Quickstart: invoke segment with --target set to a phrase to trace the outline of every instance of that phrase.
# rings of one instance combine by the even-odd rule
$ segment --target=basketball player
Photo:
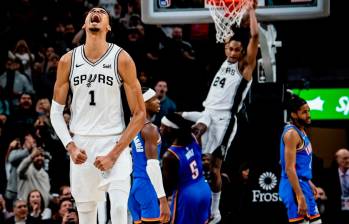
[[[168,192],[172,192],[172,199],[171,212],[172,216],[171,221],[172,224],[203,224],[208,222],[210,212],[211,194],[209,186],[204,177],[203,172],[201,148],[191,132],[191,127],[192,123],[184,119],[179,114],[171,113],[162,118],[160,130],[162,136],[168,135],[173,138],[173,145],[165,153],[163,157],[163,169],[164,183]]]
[[[130,175],[132,168],[132,163],[129,145],[132,140],[144,125],[145,117],[145,109],[140,85],[136,77],[136,69],[133,60],[126,52],[116,45],[106,42],[106,35],[110,31],[109,16],[105,9],[97,7],[90,10],[87,15],[83,27],[86,33],[86,43],[63,55],[59,62],[51,110],[51,119],[53,127],[70,155],[71,161],[71,186],[72,194],[76,202],[80,223],[89,224],[96,224],[97,208],[97,202],[105,200],[105,191],[109,192],[111,204],[111,219],[113,224],[118,223],[127,224],[127,204],[130,187]],[[126,129],[123,117],[123,112],[120,93],[122,84],[125,90],[132,117]],[[72,93],[70,130],[74,135],[72,139],[63,118],[63,111],[69,89]]]
[[[288,111],[290,115],[291,121],[289,124],[285,125],[281,139],[280,150],[280,156],[282,172],[279,188],[279,194],[286,208],[287,208],[289,223],[309,223],[308,220],[312,224],[321,224],[320,215],[315,200],[316,188],[311,181],[312,175],[312,149],[310,141],[305,132],[305,128],[310,124],[310,109],[306,101],[295,95],[290,101]]]
[[[242,103],[246,96],[250,88],[252,81],[252,75],[256,65],[256,58],[258,51],[258,26],[255,11],[255,2],[251,0],[247,13],[249,18],[250,33],[248,45],[242,33],[237,31],[225,44],[225,51],[226,59],[223,63],[213,79],[209,92],[206,99],[203,103],[205,110],[202,112],[182,112],[183,117],[196,123],[193,129],[198,140],[202,142],[203,153],[212,153],[212,174],[213,176],[211,188],[212,192],[212,204],[211,211],[212,219],[210,223],[218,223],[221,218],[219,209],[219,205],[221,190],[221,177],[220,172],[222,163],[227,153],[227,151],[236,133],[237,127],[237,120],[236,115],[242,107]],[[203,135],[201,140],[199,138]]]
[[[170,218],[170,211],[163,186],[162,177],[159,161],[159,155],[161,147],[161,138],[157,127],[150,121],[154,114],[160,111],[160,102],[154,90],[143,86],[142,91],[146,109],[146,121],[143,128],[136,136],[132,142],[133,175],[133,181],[128,203],[128,206],[132,216],[134,223],[167,223]]]

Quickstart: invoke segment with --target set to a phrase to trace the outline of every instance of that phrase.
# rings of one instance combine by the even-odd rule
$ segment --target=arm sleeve
[[[163,185],[163,183],[161,171],[159,163],[159,161],[155,159],[151,159],[147,160],[147,165],[146,170],[149,177],[159,199],[160,198],[166,196]]]
[[[73,141],[68,130],[66,123],[65,123],[63,115],[64,105],[61,105],[56,102],[57,101],[52,100],[51,110],[50,113],[50,117],[52,125],[56,133],[65,147],[67,147],[68,144]]]

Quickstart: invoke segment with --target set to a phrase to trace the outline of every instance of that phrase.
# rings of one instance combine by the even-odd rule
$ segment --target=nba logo
[[[171,0],[159,0],[159,4],[160,8],[166,8],[171,6]]]

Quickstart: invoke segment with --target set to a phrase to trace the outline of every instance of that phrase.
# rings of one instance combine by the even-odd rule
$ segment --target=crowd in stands
[[[85,35],[82,29],[84,15],[91,7],[99,5],[109,10],[111,17],[112,32],[110,32],[108,41],[117,44],[126,50],[132,57],[136,63],[139,79],[143,86],[155,87],[161,100],[162,109],[156,120],[158,126],[162,116],[168,112],[176,110],[176,100],[184,107],[198,93],[185,97],[193,83],[195,79],[194,74],[203,75],[203,70],[197,72],[194,70],[200,68],[194,48],[190,43],[184,40],[184,36],[189,38],[191,34],[191,28],[181,26],[165,27],[143,24],[140,15],[140,1],[134,0],[103,1],[93,0],[43,0],[39,1],[25,0],[5,1],[1,10],[4,16],[0,35],[2,40],[0,59],[0,138],[1,178],[0,189],[2,210],[7,211],[2,213],[0,222],[13,223],[23,219],[27,219],[26,223],[36,223],[39,218],[45,223],[67,223],[68,209],[74,207],[71,199],[62,201],[62,194],[57,198],[56,193],[64,194],[62,187],[69,186],[69,156],[54,131],[50,122],[50,109],[58,62],[61,56],[84,42]],[[181,85],[186,88],[176,92],[172,89],[173,101],[167,95],[168,85],[173,86]],[[63,115],[69,125],[70,114],[68,108]],[[202,87],[206,84],[197,83],[198,87]],[[200,105],[200,98],[195,105]],[[183,85],[182,79],[186,80]]]

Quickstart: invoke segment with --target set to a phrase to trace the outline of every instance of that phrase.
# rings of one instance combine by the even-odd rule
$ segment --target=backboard
[[[142,19],[145,24],[182,24],[205,23],[213,23],[209,10],[205,6],[205,0],[141,0]],[[307,19],[325,17],[329,15],[330,11],[330,0],[258,0],[258,6],[256,13],[259,21],[268,21],[291,20]]]

